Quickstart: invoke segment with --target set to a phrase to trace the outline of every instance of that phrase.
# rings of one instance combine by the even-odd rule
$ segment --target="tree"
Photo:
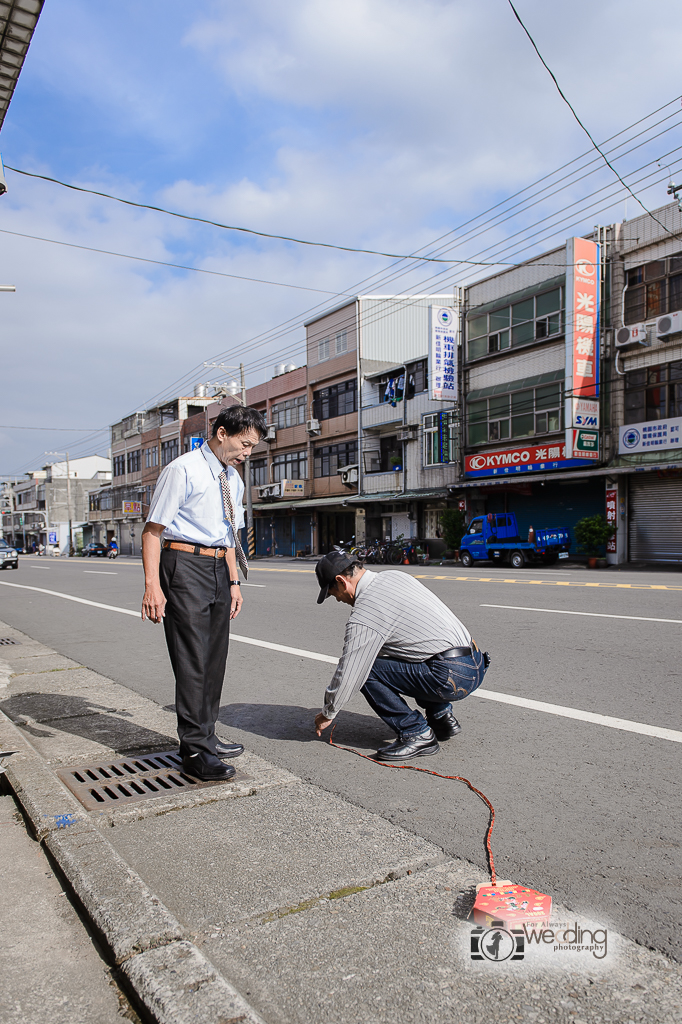
[[[440,520],[443,536],[448,550],[453,551],[458,550],[461,545],[461,538],[465,531],[466,523],[465,514],[457,509],[449,508],[443,511],[440,516]]]
[[[584,517],[575,524],[574,533],[579,549],[591,557],[597,557],[602,553],[602,549],[615,531],[615,527],[606,521],[605,517],[599,513],[592,516]]]

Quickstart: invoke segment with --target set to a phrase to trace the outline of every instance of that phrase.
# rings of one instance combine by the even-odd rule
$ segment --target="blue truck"
[[[479,561],[489,560],[497,564],[511,565],[516,570],[528,563],[551,565],[562,559],[567,559],[571,541],[570,533],[567,527],[535,529],[531,526],[526,540],[520,539],[516,517],[512,512],[480,516],[472,519],[460,543],[460,559],[463,566],[468,567]]]

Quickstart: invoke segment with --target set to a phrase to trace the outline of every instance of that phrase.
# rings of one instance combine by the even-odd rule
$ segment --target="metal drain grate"
[[[182,759],[176,750],[163,753],[123,759],[116,761],[101,761],[90,764],[58,769],[56,774],[87,810],[96,810],[173,793],[225,784],[221,781],[200,781],[182,771]],[[243,782],[249,777],[238,770],[228,782]]]
[[[7,637],[3,638],[0,637],[0,645],[20,645],[20,642],[12,638]]]

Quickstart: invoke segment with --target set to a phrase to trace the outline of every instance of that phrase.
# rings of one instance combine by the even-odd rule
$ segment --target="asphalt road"
[[[568,907],[643,944],[682,959],[682,894],[680,804],[680,743],[646,733],[646,726],[682,731],[680,648],[682,621],[682,573],[571,569],[502,571],[404,567],[417,576],[458,614],[493,658],[483,690],[633,722],[636,732],[472,695],[456,709],[464,731],[442,747],[441,755],[416,763],[447,775],[465,775],[490,798],[498,814],[492,841],[498,875],[537,887]],[[485,867],[486,808],[463,785],[409,771],[385,770],[316,739],[311,725],[334,666],[302,656],[232,642],[221,711],[224,732],[270,760],[437,843],[451,853]],[[161,628],[118,613],[3,584],[46,589],[125,609],[139,610],[143,573],[139,561],[49,560],[23,556],[18,571],[0,572],[0,618],[71,658],[167,706],[173,703],[173,682]],[[318,608],[312,564],[279,562],[254,565],[234,634],[338,658],[348,609],[330,601]],[[339,717],[334,739],[368,753],[393,737],[359,695]]]

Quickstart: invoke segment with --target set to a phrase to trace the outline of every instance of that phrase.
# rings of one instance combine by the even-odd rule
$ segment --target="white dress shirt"
[[[201,448],[188,452],[172,461],[160,474],[151,503],[147,521],[165,526],[162,538],[208,547],[235,547],[233,532],[224,510],[219,477],[225,468],[205,440]],[[235,468],[231,466],[227,468],[228,482],[238,530],[244,526],[244,512],[243,505],[244,483]]]
[[[325,693],[324,716],[332,719],[366,682],[376,658],[380,656],[410,662],[420,662],[451,648],[470,646],[471,636],[468,630],[441,600],[409,574],[396,569],[377,573],[366,569],[356,586],[354,603],[346,628],[343,652],[334,676]]]

